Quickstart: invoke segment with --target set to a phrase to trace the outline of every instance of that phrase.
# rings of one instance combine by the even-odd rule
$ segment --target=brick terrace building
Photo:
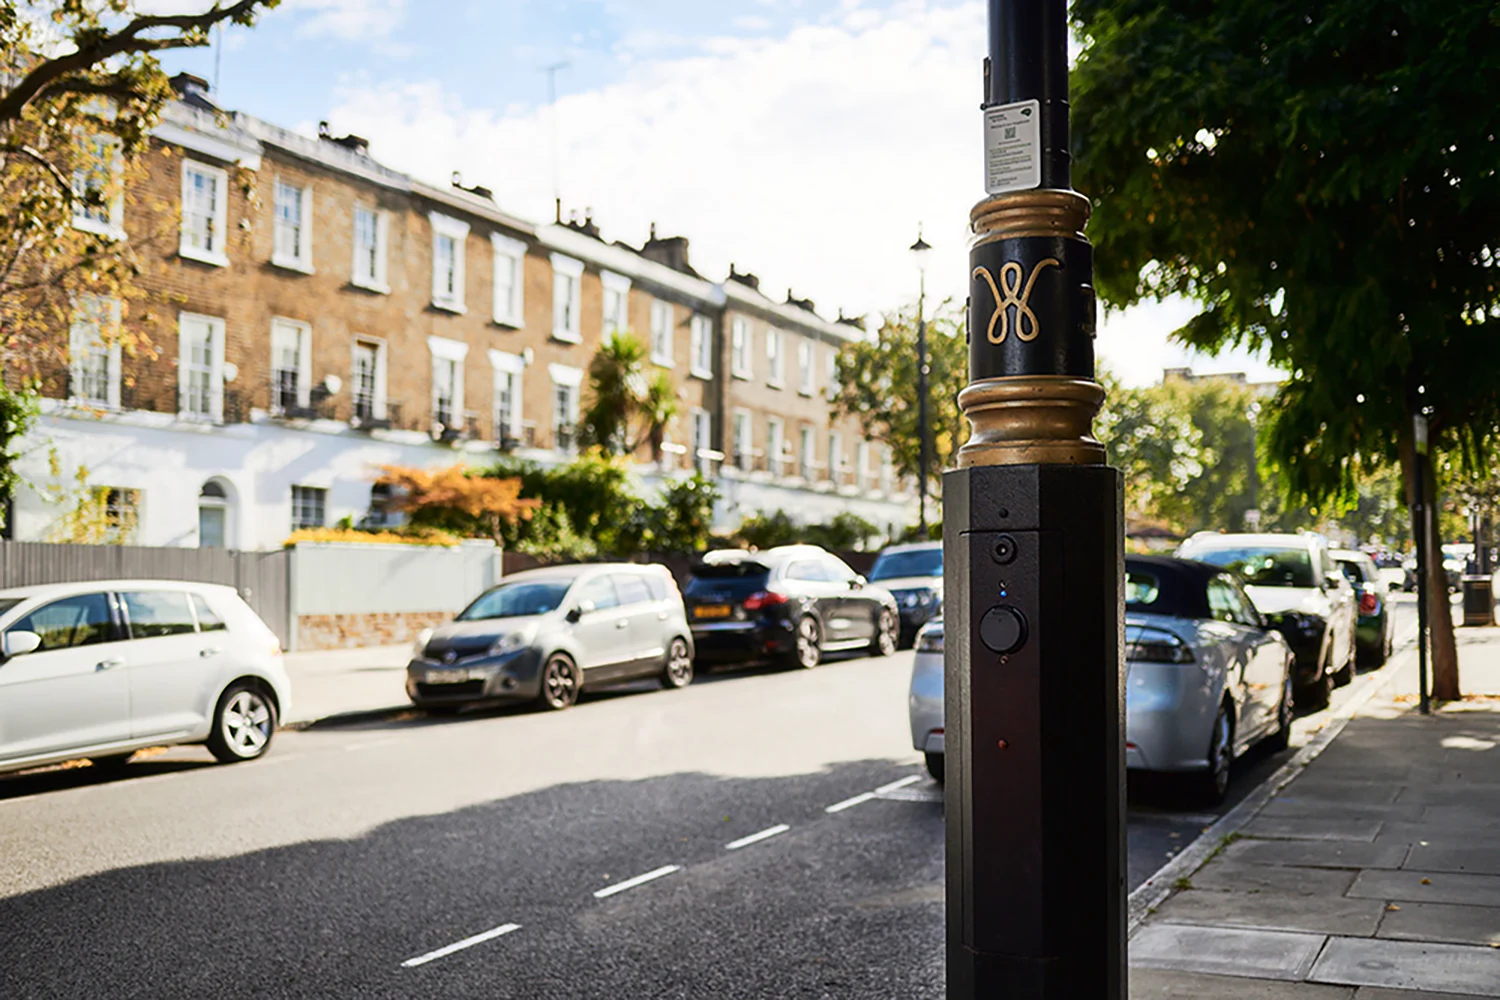
[[[629,327],[650,343],[650,366],[671,372],[680,404],[661,463],[635,456],[646,489],[694,467],[720,479],[725,497],[716,521],[730,527],[747,513],[785,508],[804,521],[822,521],[848,508],[886,528],[909,523],[911,502],[891,473],[885,446],[863,442],[857,425],[831,422],[827,402],[834,354],[858,329],[820,319],[809,302],[774,302],[745,274],[714,284],[691,269],[686,239],[653,237],[640,249],[603,241],[591,222],[541,226],[503,212],[482,187],[432,186],[380,165],[357,136],[307,138],[242,114],[217,115],[201,82],[185,75],[156,135],[145,178],[106,219],[79,218],[78,225],[107,225],[124,238],[167,231],[177,238],[149,246],[163,265],[147,282],[155,324],[144,330],[156,356],[131,358],[98,340],[96,302],[81,310],[70,334],[70,368],[43,383],[48,398],[24,475],[44,492],[22,491],[11,522],[16,539],[45,539],[62,511],[46,494],[59,486],[47,466],[54,453],[66,480],[77,467],[135,523],[133,542],[156,545],[274,548],[297,527],[382,520],[381,496],[370,487],[379,465],[486,464],[501,451],[552,463],[572,455],[590,360],[609,331]]]

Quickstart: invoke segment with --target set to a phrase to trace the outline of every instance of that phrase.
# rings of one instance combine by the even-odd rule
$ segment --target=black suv
[[[817,665],[825,652],[865,649],[876,655],[890,655],[896,648],[899,626],[897,603],[887,590],[870,584],[836,556],[815,545],[789,545],[756,552],[729,550],[711,552],[693,569],[683,596],[693,634],[696,660],[702,666],[770,659],[806,669]]]

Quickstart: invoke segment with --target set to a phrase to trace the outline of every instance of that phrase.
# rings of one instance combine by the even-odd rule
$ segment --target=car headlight
[[[917,599],[919,604],[924,607],[932,605],[938,600],[936,592],[930,589],[925,589],[917,592]]]
[[[924,628],[917,633],[915,648],[917,652],[942,652],[944,648],[944,632],[942,628]]]
[[[413,657],[422,657],[425,653],[425,649],[433,634],[433,628],[424,628],[418,634],[413,644],[412,653]]]
[[[504,655],[523,648],[531,643],[535,633],[534,629],[522,629],[499,637],[490,647],[489,655],[494,656]]]

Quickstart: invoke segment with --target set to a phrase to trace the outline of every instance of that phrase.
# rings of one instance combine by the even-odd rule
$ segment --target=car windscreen
[[[1336,561],[1339,569],[1350,583],[1356,586],[1373,581],[1376,575],[1373,562],[1368,563],[1364,560],[1338,557]]]
[[[699,597],[707,595],[719,595],[731,599],[739,599],[766,588],[771,570],[762,563],[750,559],[714,564],[703,564],[693,567],[685,592],[686,597]]]
[[[877,559],[869,575],[871,581],[908,577],[935,577],[943,575],[943,553],[941,548],[920,550],[911,550],[882,553]]]
[[[1239,575],[1244,584],[1252,586],[1313,588],[1318,585],[1309,551],[1303,548],[1249,547],[1224,547],[1191,552],[1191,558],[1228,569]]]
[[[571,584],[570,579],[541,582],[517,582],[498,586],[484,593],[458,615],[457,620],[472,621],[545,614],[556,610],[561,604]]]

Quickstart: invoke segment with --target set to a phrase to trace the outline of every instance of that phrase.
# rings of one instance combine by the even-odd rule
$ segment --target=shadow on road
[[[147,759],[133,762],[120,767],[98,767],[78,761],[35,770],[0,776],[0,801],[33,795],[193,770],[217,766],[213,760]]]

